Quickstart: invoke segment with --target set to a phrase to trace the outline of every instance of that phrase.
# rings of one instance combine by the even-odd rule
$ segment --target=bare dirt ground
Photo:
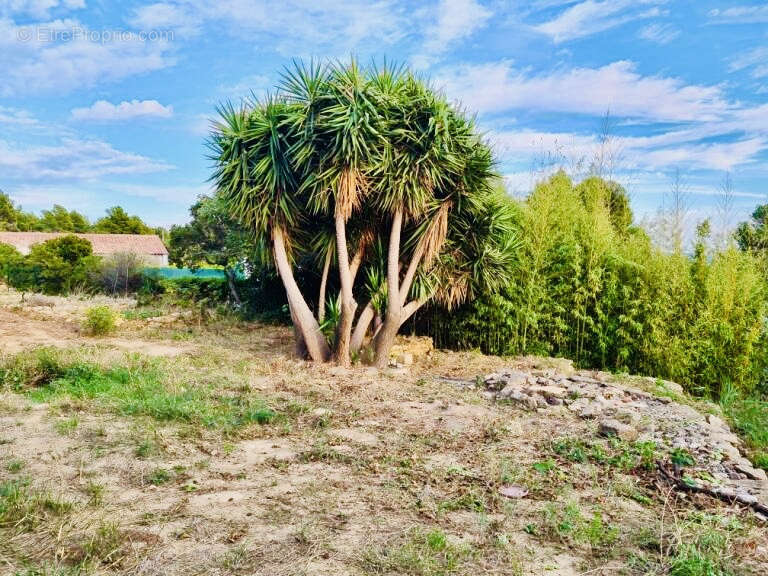
[[[214,400],[259,397],[280,417],[229,429],[125,413],[108,404],[62,395],[41,400],[25,389],[0,391],[0,486],[21,483],[45,497],[39,513],[27,512],[12,526],[0,525],[0,574],[264,575],[441,574],[767,574],[768,553],[767,528],[750,512],[705,496],[677,493],[651,472],[605,460],[567,456],[554,448],[558,439],[596,438],[596,423],[562,412],[530,411],[484,398],[478,391],[462,389],[436,376],[470,379],[516,364],[511,360],[466,353],[433,352],[419,357],[410,369],[379,372],[363,367],[347,369],[314,366],[291,358],[291,330],[223,321],[203,326],[133,320],[124,322],[117,336],[98,340],[80,334],[79,317],[92,302],[66,302],[43,308],[22,306],[10,296],[0,303],[0,350],[7,355],[50,344],[107,369],[148,357],[175,388],[214,390]],[[722,552],[731,572],[673,572],[686,542],[694,545],[702,535],[723,539]],[[524,497],[505,498],[499,491],[504,485],[524,488]],[[623,454],[621,445],[605,444],[606,453]],[[115,309],[130,309],[132,302],[115,301]]]

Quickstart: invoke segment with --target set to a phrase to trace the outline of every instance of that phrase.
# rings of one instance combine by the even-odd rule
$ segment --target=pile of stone
[[[692,456],[694,464],[678,472],[691,489],[710,493],[726,500],[736,501],[753,506],[759,511],[765,508],[758,503],[768,503],[768,479],[764,470],[754,467],[742,452],[741,441],[721,418],[713,414],[705,415],[688,405],[674,401],[673,397],[682,398],[683,390],[673,382],[660,382],[660,389],[667,394],[658,395],[612,382],[609,374],[580,372],[564,374],[554,369],[541,369],[528,372],[510,369],[480,378],[486,396],[497,401],[514,403],[525,409],[541,411],[556,410],[571,412],[583,419],[597,421],[596,433],[603,436],[615,436],[627,441],[653,441],[662,456],[669,461],[670,454],[683,452]],[[762,519],[768,520],[764,512],[758,512]]]

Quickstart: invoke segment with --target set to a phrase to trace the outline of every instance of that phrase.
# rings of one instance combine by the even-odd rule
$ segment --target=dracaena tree
[[[216,188],[233,214],[259,239],[269,238],[277,270],[284,283],[299,343],[316,362],[333,358],[344,366],[365,347],[374,352],[377,365],[387,365],[390,349],[402,324],[432,298],[451,308],[479,290],[507,282],[514,249],[509,201],[492,187],[496,179],[491,151],[479,136],[472,120],[426,83],[405,69],[390,66],[362,68],[354,62],[344,65],[297,64],[285,73],[274,97],[222,108],[211,138]],[[315,315],[308,303],[316,299],[302,292],[293,275],[293,263],[298,257],[316,263],[321,279]],[[329,331],[326,309],[334,309],[335,329]],[[338,287],[338,294],[327,294],[330,285]]]

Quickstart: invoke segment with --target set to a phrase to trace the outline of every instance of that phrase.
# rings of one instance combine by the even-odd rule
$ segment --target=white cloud
[[[556,44],[595,34],[624,24],[634,20],[654,17],[662,14],[657,5],[665,3],[665,0],[606,0],[602,2],[591,0],[587,0],[569,7],[553,19],[535,26],[534,29],[551,37]]]
[[[255,34],[262,41],[267,37],[274,48],[282,53],[293,56],[304,52],[315,53],[320,51],[342,55],[361,44],[367,43],[380,51],[382,43],[387,45],[402,37],[408,21],[402,8],[393,0],[336,0],[332,2],[318,2],[314,0],[224,0],[214,3],[203,0],[170,0],[139,7],[130,21],[133,26],[152,29],[172,28],[183,33],[201,33],[204,23],[220,24],[222,33],[245,37],[252,42]]]
[[[757,155],[768,147],[768,138],[756,137],[729,142],[720,142],[702,143],[644,151],[637,159],[639,164],[654,168],[669,168],[679,166],[716,170],[731,170],[739,166],[755,161]]]
[[[652,23],[642,28],[639,33],[638,36],[642,39],[663,45],[670,43],[680,35],[680,30],[669,24],[661,23]]]
[[[713,9],[709,11],[710,22],[717,24],[763,23],[768,22],[768,5],[764,4],[734,6],[723,9]]]
[[[425,41],[423,47],[424,53],[417,58],[423,60],[422,64],[428,64],[432,58],[449,50],[452,44],[470,37],[485,25],[493,13],[475,0],[441,0],[437,8],[437,20],[425,31]]]
[[[123,121],[139,118],[170,118],[174,112],[172,106],[164,106],[155,100],[140,100],[124,101],[118,104],[113,104],[104,100],[99,100],[89,107],[76,108],[71,111],[71,116],[74,120],[102,122]]]
[[[527,70],[514,69],[509,62],[453,67],[450,73],[438,75],[438,81],[446,87],[449,96],[460,100],[472,110],[491,113],[518,109],[594,115],[602,115],[609,111],[611,115],[653,121],[703,121],[716,119],[731,107],[717,86],[686,85],[682,80],[672,77],[639,75],[632,62],[618,61],[599,68],[577,68],[555,71],[548,74],[533,75]]]
[[[27,145],[0,139],[0,174],[9,179],[19,178],[26,181],[59,180],[89,180],[111,175],[145,174],[169,170],[173,167],[165,162],[157,161],[141,155],[119,151],[104,141],[69,138],[65,138],[55,145]]]
[[[750,69],[750,75],[756,79],[760,79],[768,77],[768,46],[760,46],[742,53],[732,59],[730,62],[729,70],[733,72],[746,69]]]
[[[738,138],[731,141],[704,141],[710,131],[679,130],[648,137],[613,136],[606,145],[608,152],[618,162],[616,168],[638,170],[666,170],[677,167],[708,170],[729,170],[755,162],[761,153],[768,149],[768,133]],[[491,131],[489,138],[494,148],[502,159],[519,167],[524,165],[533,168],[551,164],[575,169],[577,167],[586,168],[597,155],[602,145],[597,135],[593,133],[542,132],[530,130]],[[719,137],[729,132],[721,128]]]
[[[4,107],[0,105],[0,123],[6,126],[25,127],[37,126],[39,124],[38,120],[26,111],[13,108]]]
[[[0,0],[0,14],[17,14],[29,16],[35,18],[48,18],[52,10],[60,8],[67,10],[81,9],[85,7],[85,0],[80,0]]]
[[[101,32],[89,30],[76,20],[56,20],[21,26],[8,19],[0,19],[0,51],[3,55],[3,81],[0,85],[0,96],[6,97],[44,93],[60,94],[120,80],[164,68],[173,64],[175,60],[170,56],[171,46],[167,39],[148,41],[136,33],[124,31],[111,31],[108,38]]]

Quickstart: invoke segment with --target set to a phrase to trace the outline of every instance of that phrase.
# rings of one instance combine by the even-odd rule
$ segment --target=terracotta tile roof
[[[160,237],[156,235],[110,234],[74,234],[90,241],[93,247],[94,254],[101,255],[128,252],[147,255],[167,255],[168,251]],[[20,251],[24,253],[28,252],[30,246],[55,238],[66,235],[66,233],[19,232],[0,232],[0,242],[14,246]]]

